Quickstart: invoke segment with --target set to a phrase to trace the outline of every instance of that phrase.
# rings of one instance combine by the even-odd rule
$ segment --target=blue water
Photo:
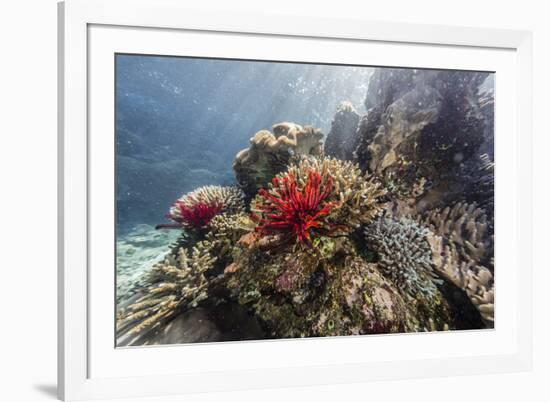
[[[372,68],[366,67],[338,66],[173,57],[160,57],[133,55],[117,55],[116,60],[117,225],[120,233],[140,223],[156,224],[165,221],[164,216],[172,202],[183,194],[199,186],[210,184],[226,185],[234,183],[232,164],[235,154],[248,146],[249,140],[258,130],[271,128],[273,124],[284,121],[291,121],[304,125],[312,125],[328,133],[333,116],[340,101],[350,101],[361,115],[365,111],[363,105]]]

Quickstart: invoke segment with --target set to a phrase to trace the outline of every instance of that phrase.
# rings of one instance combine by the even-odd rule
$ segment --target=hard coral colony
[[[367,115],[360,117],[351,106],[338,111],[324,149],[320,130],[286,122],[273,126],[273,133],[261,131],[252,138],[250,148],[238,153],[233,166],[240,187],[204,186],[184,195],[173,204],[168,215],[174,223],[157,226],[182,228],[182,238],[163,261],[156,264],[144,279],[136,296],[118,309],[118,345],[162,343],[163,336],[177,328],[170,323],[180,316],[185,323],[191,310],[204,309],[213,326],[225,332],[221,339],[228,340],[491,328],[494,324],[493,213],[480,207],[493,204],[493,170],[483,167],[493,163],[484,151],[492,146],[491,119],[480,112],[481,101],[486,109],[488,94],[476,95],[479,83],[486,75],[477,72],[475,79],[458,73],[376,69],[370,81]],[[455,135],[443,136],[447,123],[437,117],[454,118],[452,128],[468,115],[470,129],[464,141],[479,136],[476,146],[461,150],[462,143]],[[462,172],[484,171],[484,193],[479,195]],[[467,160],[457,165],[437,156],[453,145]],[[169,338],[178,343],[195,342],[184,331]],[[417,147],[437,134],[437,140],[432,147]],[[417,103],[417,98],[430,95],[435,100],[429,104]],[[462,88],[457,93],[448,92],[455,87]]]

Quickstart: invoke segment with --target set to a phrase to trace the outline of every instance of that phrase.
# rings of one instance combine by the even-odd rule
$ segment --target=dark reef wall
[[[415,70],[411,69],[376,69],[370,81],[365,104],[367,112],[359,121],[354,140],[357,144],[353,153],[340,151],[341,134],[331,132],[326,142],[326,152],[357,161],[363,170],[370,171],[382,178],[389,189],[398,198],[415,197],[414,205],[421,210],[430,207],[437,207],[453,202],[462,201],[483,203],[492,219],[493,177],[493,119],[494,101],[492,89],[480,92],[480,86],[488,77],[490,73],[479,72]],[[335,122],[341,119],[338,111]]]

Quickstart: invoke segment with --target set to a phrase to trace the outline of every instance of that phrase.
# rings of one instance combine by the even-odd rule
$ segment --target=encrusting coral
[[[264,324],[267,333],[274,337],[303,337],[442,330],[454,327],[447,305],[438,291],[433,298],[406,299],[399,288],[383,276],[375,263],[369,263],[359,256],[352,241],[345,237],[333,239],[325,239],[317,249],[304,248],[293,253],[271,253],[263,251],[258,241],[242,241],[243,250],[225,275],[226,286],[240,303],[250,308]]]
[[[367,249],[375,251],[378,257],[377,263],[383,274],[387,277],[397,286],[407,294],[413,297],[420,295],[430,298],[434,296],[437,290],[436,285],[441,282],[433,270],[432,251],[427,239],[429,231],[421,227],[412,220],[404,218],[397,220],[387,217],[383,217],[367,226],[364,231]]]
[[[244,211],[245,208],[243,192],[237,187],[228,186],[224,187],[220,186],[204,186],[184,195],[175,202],[166,216],[177,223],[174,224],[163,224],[157,225],[157,229],[164,228],[184,228],[192,230],[199,230],[205,228],[214,217],[221,213],[238,213]]]
[[[427,237],[433,252],[433,261],[437,272],[446,279],[464,291],[478,310],[487,325],[491,326],[494,321],[494,288],[493,265],[493,237],[490,233],[485,213],[474,204],[459,203],[450,208],[438,209],[427,212],[420,220],[423,224],[430,228],[433,234]]]
[[[195,248],[190,252],[180,247],[177,256],[169,255],[163,262],[155,264],[148,273],[144,281],[145,285],[141,291],[126,308],[119,310],[117,321],[118,344],[130,345],[138,343],[152,331],[161,327],[180,313],[191,307],[196,307],[200,302],[208,297],[208,282],[204,273],[213,266],[216,259],[202,249]]]
[[[362,174],[355,164],[331,158],[322,157],[320,158],[303,158],[296,164],[291,164],[287,171],[278,175],[273,179],[269,189],[262,189],[252,203],[251,209],[258,224],[256,231],[264,235],[281,235],[285,241],[297,240],[301,243],[311,246],[311,236],[326,236],[331,237],[351,232],[375,218],[384,209],[380,199],[386,192],[371,176]]]
[[[275,175],[282,171],[286,170],[287,166],[295,155],[322,155],[322,134],[319,130],[309,126],[303,127],[295,123],[285,122],[277,124],[272,127],[273,133],[266,130],[258,131],[250,141],[250,147],[241,151],[236,155],[233,165],[236,178],[239,184],[248,197],[252,198],[261,187],[265,187]]]

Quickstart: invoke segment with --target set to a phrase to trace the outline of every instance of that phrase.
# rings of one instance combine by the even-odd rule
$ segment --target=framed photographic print
[[[294,16],[214,15],[185,9],[178,1],[105,1],[69,0],[59,5],[60,111],[59,393],[64,400],[168,395],[182,393],[525,370],[531,367],[530,281],[531,277],[531,35],[526,32],[358,21],[328,21]]]

